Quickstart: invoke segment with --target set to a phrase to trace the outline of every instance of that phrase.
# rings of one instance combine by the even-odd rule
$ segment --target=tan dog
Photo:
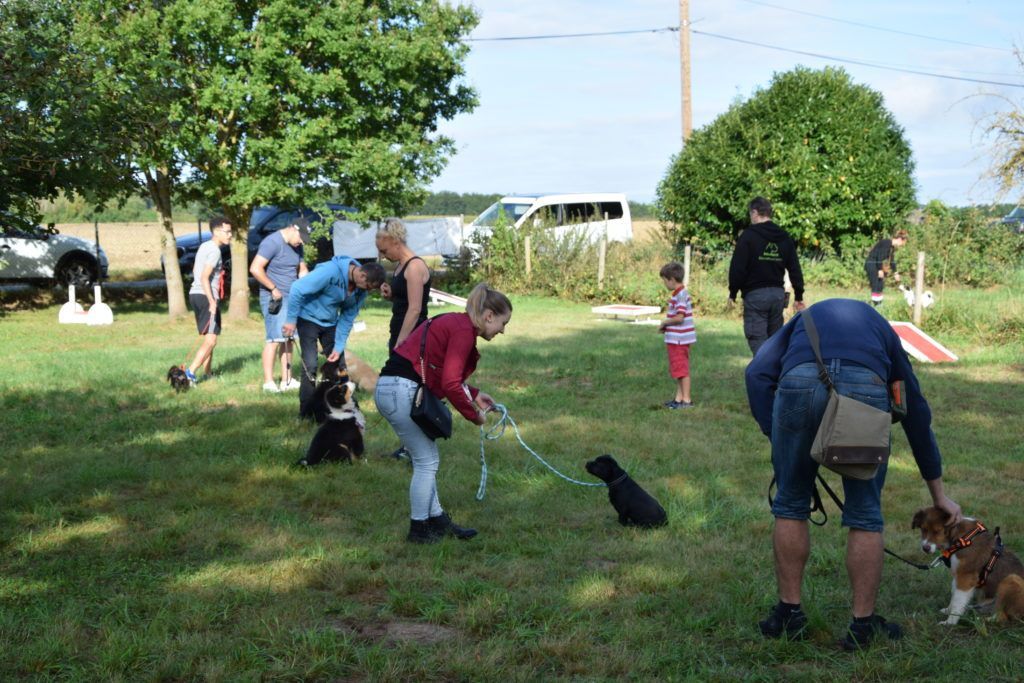
[[[955,625],[966,610],[978,589],[987,600],[978,607],[987,608],[994,602],[996,620],[1024,619],[1024,565],[1016,555],[1002,547],[997,530],[991,532],[978,520],[966,517],[958,524],[948,525],[949,514],[935,506],[919,510],[914,516],[911,529],[921,529],[922,550],[930,554],[941,550],[942,554],[931,564],[945,562],[953,574],[951,602],[941,611],[948,616],[942,624]]]

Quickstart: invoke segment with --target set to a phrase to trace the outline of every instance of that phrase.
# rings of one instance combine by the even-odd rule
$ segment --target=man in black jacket
[[[786,296],[784,288],[784,272],[788,271],[790,281],[794,290],[795,310],[803,310],[804,284],[794,242],[787,233],[772,221],[773,211],[770,202],[762,197],[755,197],[748,206],[751,226],[740,234],[732,257],[729,272],[729,300],[734,305],[737,292],[741,292],[744,304],[744,332],[751,350],[755,355],[762,344],[783,325],[783,312],[786,305]]]

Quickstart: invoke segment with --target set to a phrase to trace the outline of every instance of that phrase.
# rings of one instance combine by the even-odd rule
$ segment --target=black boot
[[[478,534],[476,529],[461,527],[453,523],[447,513],[443,512],[439,515],[430,517],[427,521],[430,526],[431,531],[441,537],[447,535],[451,535],[461,540],[467,540],[472,538]]]
[[[412,543],[425,544],[435,543],[442,539],[442,535],[434,531],[429,520],[410,520],[410,529],[407,536],[407,541]]]

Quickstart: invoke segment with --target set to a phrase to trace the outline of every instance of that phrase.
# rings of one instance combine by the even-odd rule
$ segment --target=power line
[[[494,42],[513,41],[559,39],[589,37],[623,35],[647,33],[676,32],[680,31],[678,27],[665,27],[663,28],[643,29],[618,31],[560,34],[535,35],[519,36],[473,38],[466,38],[465,42]]]
[[[825,20],[880,31],[928,40],[998,51],[1013,53],[1012,49],[991,46],[920,34],[869,24],[832,17],[772,4],[755,0],[742,0],[747,3]]]
[[[693,29],[693,33],[723,40],[806,56],[832,61],[869,67],[879,69],[937,78],[960,81],[1017,88],[1024,88],[1024,84],[1002,82],[961,77],[892,66],[886,66],[861,60],[845,58],[798,50],[706,32]]]
[[[956,76],[925,71],[921,69],[904,67],[793,49],[692,29],[693,33],[723,40],[741,43],[758,47],[831,61],[928,77],[1018,88],[1024,88],[1024,84],[1011,83]],[[674,32],[679,32],[679,26],[619,31],[564,34],[552,34],[475,38],[466,38],[466,42],[496,42],[578,38],[600,36]],[[958,70],[964,73],[972,73],[968,71]],[[744,0],[751,3],[755,0]]]

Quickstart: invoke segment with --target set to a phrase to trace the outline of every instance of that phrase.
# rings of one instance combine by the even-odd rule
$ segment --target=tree
[[[827,68],[819,71],[800,67],[774,77],[769,88],[757,91],[749,100],[735,104],[709,125],[695,132],[672,162],[657,191],[657,213],[679,243],[694,242],[713,249],[726,249],[747,222],[747,203],[756,195],[766,196],[773,204],[778,222],[803,246],[838,248],[844,235],[873,235],[892,230],[915,205],[910,148],[893,116],[884,107],[882,96],[866,86],[854,84],[844,69]]]
[[[991,168],[991,172],[1003,192],[1009,192],[1019,185],[1024,185],[1024,107],[1006,99],[1010,107],[1009,111],[996,113],[989,117],[985,127],[985,134],[995,138],[994,149],[995,157]],[[1017,50],[1016,54],[1020,67],[1024,71],[1024,51]]]
[[[0,210],[9,211],[31,221],[40,220],[38,200],[55,198],[61,192],[82,194],[92,201],[100,203],[115,196],[120,183],[130,173],[119,153],[119,140],[112,133],[108,107],[101,96],[91,88],[92,74],[90,60],[70,47],[74,21],[70,3],[59,0],[7,0],[0,3],[0,128]]]
[[[436,133],[439,122],[476,106],[475,92],[459,82],[468,49],[461,40],[477,22],[472,9],[435,0],[385,0],[361,2],[290,0],[166,0],[137,3],[109,0],[93,0],[90,16],[97,33],[104,30],[123,44],[138,44],[144,35],[154,42],[147,52],[167,56],[156,73],[153,59],[139,58],[127,64],[112,59],[113,76],[128,84],[157,82],[176,95],[167,103],[166,124],[154,132],[182,165],[167,164],[146,182],[174,181],[174,169],[188,169],[180,178],[184,195],[221,207],[236,231],[232,242],[231,317],[248,316],[247,229],[253,207],[262,204],[321,206],[332,195],[360,208],[366,218],[399,212],[423,200],[425,183],[440,172],[453,148],[453,141]]]

